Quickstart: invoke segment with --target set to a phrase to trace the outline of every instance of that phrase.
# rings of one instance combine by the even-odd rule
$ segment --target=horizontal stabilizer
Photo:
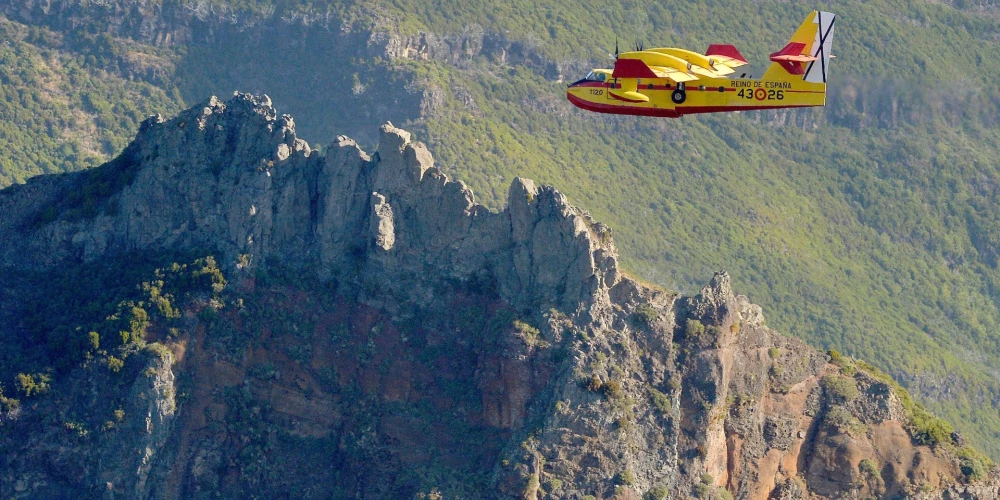
[[[620,58],[616,61],[612,76],[614,78],[657,78],[657,76],[646,63],[638,59],[630,59]]]
[[[793,42],[788,44],[781,50],[770,55],[770,60],[775,62],[780,61],[809,62],[817,60],[817,58],[812,56],[802,54],[802,51],[806,48],[804,43]]]
[[[714,56],[718,58],[723,62],[732,67],[737,67],[749,63],[734,45],[722,44],[711,44],[706,51],[706,56],[710,57]]]
[[[806,43],[794,42],[790,42],[781,50],[770,55],[770,60],[781,65],[789,73],[793,75],[802,75],[806,72],[802,63],[814,61],[818,58],[801,53],[806,47]]]

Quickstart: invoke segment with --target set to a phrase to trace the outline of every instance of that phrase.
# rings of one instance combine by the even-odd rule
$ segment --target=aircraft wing
[[[645,52],[628,52],[620,55],[616,61],[612,76],[614,78],[665,78],[677,83],[692,81],[700,78],[692,71],[691,64],[669,55]]]
[[[700,79],[695,74],[686,73],[670,67],[654,66],[649,67],[656,73],[659,78],[665,78],[677,83],[693,81]]]
[[[748,64],[748,62],[738,50],[735,46],[723,44],[711,44],[706,51],[706,57],[712,58],[718,66],[720,64],[731,68],[736,68]]]
[[[650,52],[667,55],[685,62],[688,64],[687,69],[689,73],[709,78],[719,78],[734,72],[733,68],[725,64],[721,64],[716,58],[700,54],[684,49],[664,47],[665,48],[657,48],[647,49],[646,52]]]

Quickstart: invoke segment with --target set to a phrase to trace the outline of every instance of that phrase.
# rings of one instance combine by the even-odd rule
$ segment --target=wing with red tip
[[[734,45],[720,44],[712,44],[707,48],[705,55],[712,58],[717,62],[733,68],[740,67],[749,63]]]
[[[639,59],[625,58],[620,58],[616,61],[612,76],[614,78],[657,78],[657,76],[649,66],[643,61]]]

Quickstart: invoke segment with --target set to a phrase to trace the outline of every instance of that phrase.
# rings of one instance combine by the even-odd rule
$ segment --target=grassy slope
[[[501,206],[511,178],[519,175],[554,184],[615,229],[626,266],[645,279],[690,292],[720,267],[732,271],[738,289],[763,305],[771,324],[784,332],[870,360],[891,371],[995,456],[1000,456],[1000,418],[993,406],[1000,393],[993,367],[1000,359],[995,262],[1000,213],[992,204],[1000,178],[996,121],[998,69],[990,63],[997,48],[998,24],[989,17],[924,1],[837,2],[823,6],[839,15],[831,105],[826,109],[775,115],[755,113],[663,120],[595,116],[572,109],[563,101],[564,85],[547,81],[528,70],[477,59],[461,70],[438,62],[396,62],[398,69],[443,88],[447,101],[415,126],[447,170],[472,185],[485,203]],[[627,2],[617,5],[593,1],[517,2],[394,0],[374,9],[401,32],[457,33],[474,24],[530,41],[552,60],[604,61],[615,37],[700,49],[712,42],[736,43],[751,61],[766,61],[767,54],[782,46],[809,9],[780,2]],[[121,89],[114,103],[132,101],[136,108],[170,110],[174,104],[162,90],[102,73],[83,59],[78,72],[89,85]],[[178,74],[211,80],[194,86],[224,94],[243,81],[198,68],[198,64],[223,64],[202,49],[189,53]],[[79,162],[56,163],[72,157],[51,146],[24,167],[4,165],[0,185],[49,168],[34,166],[52,160],[55,170],[79,168]],[[18,44],[17,62],[45,52],[46,43]],[[51,125],[27,126],[17,145],[49,133]],[[115,150],[129,133],[126,123],[105,132]],[[465,107],[452,94],[456,84],[471,92],[476,109]],[[87,112],[82,95],[52,115]],[[304,97],[282,108],[301,117],[311,112]],[[330,138],[337,123],[300,133],[306,137]],[[78,61],[69,52],[47,51],[67,61]],[[326,71],[322,56],[303,48]],[[357,5],[333,9],[357,14]],[[937,89],[941,80],[949,83],[947,93]],[[55,139],[57,145],[73,144],[73,140]]]

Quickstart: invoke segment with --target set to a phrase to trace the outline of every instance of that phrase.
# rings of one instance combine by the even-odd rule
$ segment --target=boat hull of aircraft
[[[825,105],[826,84],[812,85],[808,88],[791,88],[790,82],[776,82],[760,80],[726,80],[682,89],[683,94],[677,93],[677,85],[653,81],[641,85],[636,92],[648,97],[648,101],[630,102],[616,97],[612,92],[621,83],[613,82],[578,82],[568,89],[567,98],[574,105],[584,110],[602,113],[675,118],[688,114],[821,106]],[[675,99],[683,101],[676,104]],[[677,95],[684,95],[680,100]]]

